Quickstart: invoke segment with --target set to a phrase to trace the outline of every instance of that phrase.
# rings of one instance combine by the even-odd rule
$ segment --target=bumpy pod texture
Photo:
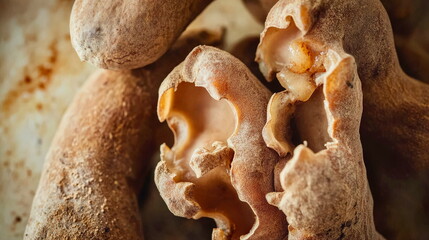
[[[278,160],[278,155],[264,144],[261,132],[266,120],[266,106],[271,94],[250,72],[239,60],[227,53],[211,47],[200,46],[194,49],[188,56],[164,81],[159,91],[158,114],[161,121],[166,120],[175,135],[175,144],[171,149],[165,145],[161,146],[161,160],[156,169],[155,182],[169,209],[176,215],[189,218],[211,217],[215,220],[218,227],[213,232],[213,239],[283,239],[287,235],[286,220],[280,211],[266,202],[265,195],[274,190],[273,173],[274,167]]]
[[[93,239],[97,238],[112,239],[141,239],[142,231],[138,211],[137,199],[134,188],[139,174],[144,167],[142,159],[151,150],[138,147],[140,143],[149,142],[146,137],[151,135],[149,126],[143,121],[145,113],[137,107],[145,103],[145,92],[135,79],[120,76],[120,73],[110,73],[106,71],[99,71],[90,78],[83,87],[65,114],[48,153],[41,179],[33,202],[32,209],[25,233],[24,239]]]

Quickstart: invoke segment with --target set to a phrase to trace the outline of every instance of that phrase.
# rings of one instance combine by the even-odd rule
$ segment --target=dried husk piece
[[[212,239],[284,239],[287,234],[285,218],[280,211],[266,202],[265,194],[274,190],[273,169],[278,160],[277,154],[265,146],[261,133],[266,117],[266,105],[271,94],[251,73],[240,61],[227,53],[211,47],[201,46],[194,49],[188,56],[164,81],[159,91],[158,114],[160,121],[167,121],[175,136],[175,143],[171,149],[164,144],[161,148],[161,160],[156,168],[155,181],[162,197],[172,213],[178,216],[197,219],[203,217],[213,218],[218,226],[213,232]]]
[[[276,177],[278,192],[267,194],[267,200],[283,211],[289,224],[289,239],[382,239],[375,229],[373,218],[373,202],[367,179],[359,133],[359,129],[362,110],[362,97],[361,82],[355,58],[344,50],[341,40],[336,38],[333,29],[323,27],[332,25],[337,19],[336,11],[348,9],[352,11],[352,4],[341,1],[279,1],[272,9],[268,16],[257,53],[257,59],[260,63],[261,70],[267,79],[272,80],[275,76],[286,90],[273,95],[268,106],[268,120],[263,132],[266,144],[285,158],[276,167]]]

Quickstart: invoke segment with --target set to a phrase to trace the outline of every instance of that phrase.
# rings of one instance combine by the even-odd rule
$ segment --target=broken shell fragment
[[[285,213],[289,226],[289,239],[382,239],[375,229],[373,218],[373,205],[371,193],[368,184],[359,135],[359,129],[362,110],[362,90],[354,57],[346,53],[338,44],[332,46],[322,38],[308,36],[318,23],[312,14],[319,7],[331,4],[320,1],[316,4],[312,1],[279,1],[269,13],[257,52],[257,59],[266,78],[271,81],[275,76],[285,90],[273,95],[268,106],[268,119],[263,131],[264,139],[269,147],[273,148],[279,155],[284,157],[276,171],[275,181],[281,186],[280,190],[267,194],[267,200]]]
[[[171,211],[178,216],[197,219],[203,217],[214,218],[218,228],[213,231],[212,239],[284,239],[287,234],[286,220],[280,211],[266,202],[265,195],[274,190],[273,173],[274,167],[278,160],[277,154],[265,146],[261,133],[266,117],[266,106],[271,94],[250,72],[239,60],[227,53],[211,47],[201,46],[194,49],[188,56],[164,81],[159,91],[158,114],[160,121],[167,121],[175,136],[175,143],[171,149],[164,144],[161,148],[161,160],[156,168],[155,181],[162,197]]]

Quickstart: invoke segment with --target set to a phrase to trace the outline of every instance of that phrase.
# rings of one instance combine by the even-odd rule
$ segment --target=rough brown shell
[[[138,176],[144,166],[144,156],[150,151],[150,145],[145,145],[146,149],[138,146],[143,142],[148,142],[145,136],[150,135],[150,127],[147,123],[140,120],[145,118],[145,111],[140,110],[141,105],[148,104],[144,88],[138,85],[138,81],[105,71],[100,71],[91,77],[80,91],[64,116],[48,153],[41,179],[34,199],[31,213],[25,234],[24,239],[93,239],[97,238],[112,239],[141,239],[142,231],[139,218],[137,200],[135,194],[135,185],[138,181]]]

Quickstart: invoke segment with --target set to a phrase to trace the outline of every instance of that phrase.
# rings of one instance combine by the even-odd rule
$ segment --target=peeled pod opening
[[[161,85],[158,106],[158,115],[161,121],[167,120],[168,124],[174,133],[175,139],[174,147],[169,148],[165,144],[161,146],[161,160],[156,168],[155,181],[162,197],[171,211],[178,216],[197,219],[203,217],[213,218],[218,226],[213,232],[212,239],[283,239],[286,235],[285,220],[280,211],[266,202],[265,195],[274,190],[273,169],[279,157],[265,145],[261,133],[266,117],[266,106],[271,94],[250,72],[239,60],[227,53],[211,47],[201,46],[194,49],[188,56],[183,63],[174,69]]]

